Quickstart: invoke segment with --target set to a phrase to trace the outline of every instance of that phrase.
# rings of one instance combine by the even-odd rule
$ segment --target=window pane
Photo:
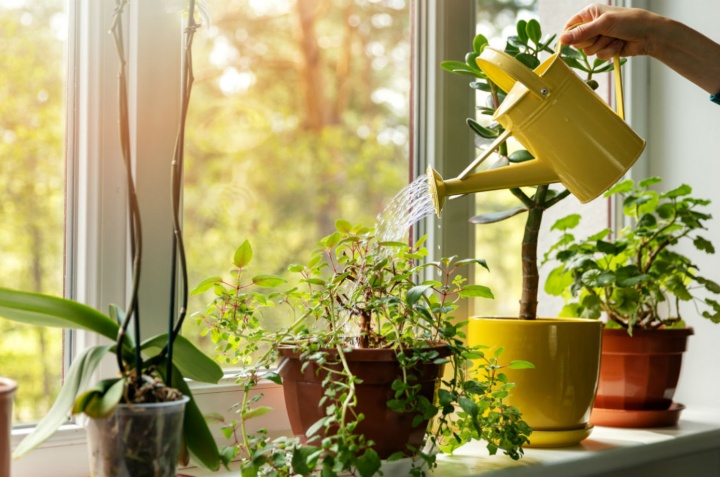
[[[254,272],[283,274],[290,263],[305,259],[319,237],[334,231],[334,220],[341,218],[373,226],[376,215],[408,181],[410,70],[409,0],[222,0],[208,1],[213,27],[195,36],[194,55],[196,81],[187,129],[184,222],[191,286],[229,269],[233,252],[246,238],[254,245]],[[196,336],[202,327],[190,322],[184,332]],[[198,311],[202,298],[190,307]]]
[[[59,295],[63,293],[64,203],[65,172],[64,145],[64,89],[66,33],[65,1],[61,0],[4,0],[0,6],[0,162],[0,286]],[[21,325],[0,319],[0,374],[18,381],[19,387],[16,395],[14,423],[29,423],[35,421],[46,413],[60,386],[62,371],[62,331]]]
[[[490,278],[495,295],[495,300],[484,300],[477,311],[484,316],[518,316],[518,301],[521,295],[521,247],[523,230],[527,215],[521,214],[503,221],[492,224],[476,226],[476,237],[475,256],[486,258],[492,272]],[[536,0],[516,0],[512,1],[492,0],[477,0],[478,21],[477,32],[486,36],[492,46],[504,49],[506,37],[516,34],[516,24],[518,19],[536,18]],[[507,210],[520,206],[519,201],[507,190],[478,193],[475,197],[477,214]],[[478,105],[484,105],[489,94],[478,90],[476,101]],[[488,126],[491,121],[489,117],[478,113],[476,119],[482,124]],[[512,138],[510,147],[514,147]],[[486,141],[485,147],[492,141]],[[486,162],[492,163],[492,158]]]

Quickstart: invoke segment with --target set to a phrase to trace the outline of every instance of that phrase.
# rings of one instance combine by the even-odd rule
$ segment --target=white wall
[[[705,235],[719,249],[715,255],[697,254],[690,247],[685,250],[701,267],[702,274],[716,281],[720,281],[720,176],[720,107],[708,100],[708,94],[657,61],[649,61],[648,149],[648,174],[662,176],[668,188],[684,183],[691,185],[698,196],[713,199],[709,211],[715,218]],[[715,325],[698,316],[692,308],[685,308],[686,319],[695,330],[685,357],[676,401],[689,405],[720,407],[720,325]],[[720,30],[716,21],[720,16],[720,3],[716,0],[695,0],[688,2],[673,0],[649,0],[649,9],[687,24],[720,43]]]

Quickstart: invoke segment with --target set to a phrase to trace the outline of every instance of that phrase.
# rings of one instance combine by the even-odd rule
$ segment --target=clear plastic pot
[[[189,399],[184,396],[182,400],[170,402],[128,405],[124,404],[118,405],[111,415],[103,419],[87,418],[88,443],[90,454],[90,468],[92,477],[175,477],[182,438],[184,408]]]

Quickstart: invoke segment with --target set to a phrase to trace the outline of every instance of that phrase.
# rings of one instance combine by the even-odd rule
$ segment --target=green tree
[[[0,136],[0,222],[0,286],[61,295],[63,282],[64,213],[64,71],[65,43],[60,26],[64,17],[64,2],[59,0],[39,0],[15,3],[10,6],[0,6]],[[30,422],[45,414],[61,383],[62,333],[41,328],[22,326],[2,319],[0,326],[0,373],[21,382],[16,399],[15,421]]]
[[[401,0],[294,0],[283,2],[233,1],[208,1],[213,23],[212,29],[196,38],[195,61],[196,81],[188,128],[184,219],[192,283],[227,266],[226,258],[237,246],[238,237],[251,237],[257,246],[257,258],[269,272],[283,275],[293,257],[304,256],[314,247],[313,238],[331,233],[338,217],[351,217],[354,221],[373,223],[377,214],[408,181],[409,160],[410,34],[409,2]],[[198,333],[198,329],[191,324],[185,332]]]

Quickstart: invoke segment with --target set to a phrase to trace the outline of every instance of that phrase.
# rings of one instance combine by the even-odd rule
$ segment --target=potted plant
[[[698,265],[677,249],[678,245],[692,243],[699,252],[714,253],[714,245],[701,234],[711,216],[702,210],[711,201],[692,197],[692,187],[684,185],[663,193],[651,189],[662,180],[655,177],[637,182],[627,180],[618,184],[606,193],[606,197],[615,197],[630,224],[616,233],[607,228],[586,238],[576,237],[571,231],[580,223],[580,215],[573,214],[559,220],[552,226],[562,234],[549,253],[561,264],[550,273],[545,286],[547,292],[567,299],[562,314],[596,319],[605,317],[600,382],[592,420],[597,424],[627,427],[641,427],[671,425],[677,421],[683,406],[672,400],[679,376],[682,356],[692,329],[686,326],[681,304],[693,305],[699,314],[715,323],[720,322],[720,303],[712,297],[720,293],[720,285],[700,275]]]
[[[493,296],[487,286],[467,284],[457,273],[459,268],[473,263],[486,267],[485,261],[445,259],[429,263],[417,263],[428,255],[421,243],[382,242],[371,229],[339,220],[334,233],[322,239],[308,262],[289,267],[299,278],[298,284],[283,292],[271,290],[285,281],[272,275],[248,275],[252,249],[247,241],[235,252],[230,280],[214,276],[203,281],[193,293],[214,292],[215,297],[197,318],[208,329],[225,358],[245,365],[238,381],[245,391],[236,422],[226,422],[226,432],[237,439],[228,456],[241,455],[243,475],[272,471],[305,475],[335,475],[347,471],[366,477],[377,474],[383,459],[394,460],[408,456],[414,459],[411,475],[422,475],[426,467],[434,467],[436,450],[451,452],[470,439],[485,439],[491,454],[501,450],[515,460],[521,456],[530,431],[517,409],[504,403],[511,388],[500,363],[501,351],[486,353],[483,347],[466,345],[462,326],[451,316],[461,298]],[[264,431],[250,433],[250,419],[270,411],[253,400],[250,392],[262,377],[282,383],[294,436],[270,440]],[[269,313],[280,306],[292,311],[293,323],[273,328]],[[533,366],[521,360],[509,362],[507,368],[519,369]]]
[[[21,456],[49,438],[73,414],[82,413],[90,419],[88,440],[91,457],[92,476],[153,476],[174,477],[177,461],[193,456],[198,464],[213,469],[219,468],[219,452],[204,418],[195,402],[184,378],[215,383],[224,375],[220,367],[179,334],[185,314],[188,293],[180,293],[178,312],[172,305],[168,319],[170,332],[141,341],[137,294],[140,272],[142,243],[141,222],[132,172],[127,107],[127,95],[122,18],[126,1],[118,0],[112,30],[119,57],[120,143],[127,174],[126,179],[132,259],[132,292],[125,311],[116,306],[111,306],[109,315],[68,299],[0,288],[0,317],[37,325],[92,331],[111,340],[108,344],[87,348],[75,359],[65,375],[63,386],[50,411],[15,450],[14,455]],[[190,0],[183,83],[183,110],[176,147],[173,175],[174,235],[182,284],[187,282],[179,221],[179,197],[182,157],[183,130],[192,80],[190,54],[193,33],[196,27],[194,16],[194,0]],[[92,387],[89,383],[99,363],[109,353],[114,354],[118,367],[118,376],[100,381]]]
[[[17,382],[0,376],[0,475],[10,475],[10,442],[12,423],[12,412],[13,396],[17,388]]]
[[[575,444],[589,435],[592,427],[588,421],[596,390],[600,355],[601,325],[583,320],[563,318],[555,319],[537,319],[539,278],[538,267],[538,237],[544,212],[571,194],[567,189],[557,190],[545,184],[529,189],[513,188],[508,190],[521,202],[519,206],[508,211],[479,215],[469,219],[474,224],[491,224],[522,213],[527,213],[521,249],[522,271],[522,292],[517,319],[493,318],[474,318],[469,321],[469,342],[504,346],[506,359],[521,356],[534,364],[537,369],[520,375],[511,370],[506,374],[517,385],[508,401],[522,410],[524,417],[533,430],[531,446],[566,446]],[[500,89],[475,63],[488,43],[484,36],[478,34],[473,41],[473,50],[466,55],[465,61],[445,61],[441,66],[449,72],[473,77],[472,88],[489,93],[486,104],[477,108],[483,116],[492,117],[498,113],[507,92]],[[541,65],[540,54],[554,52],[550,46],[555,36],[542,40],[541,25],[535,20],[517,22],[517,35],[508,38],[505,52],[533,70]],[[563,45],[560,58],[569,66],[586,74],[585,82],[592,90],[598,86],[592,75],[613,70],[613,64],[597,60],[592,62],[581,52]],[[521,148],[512,149],[505,139],[497,148],[498,160],[491,169],[535,159],[530,152]],[[466,122],[478,137],[495,141],[505,133],[505,127],[491,120],[485,126],[473,118]]]

